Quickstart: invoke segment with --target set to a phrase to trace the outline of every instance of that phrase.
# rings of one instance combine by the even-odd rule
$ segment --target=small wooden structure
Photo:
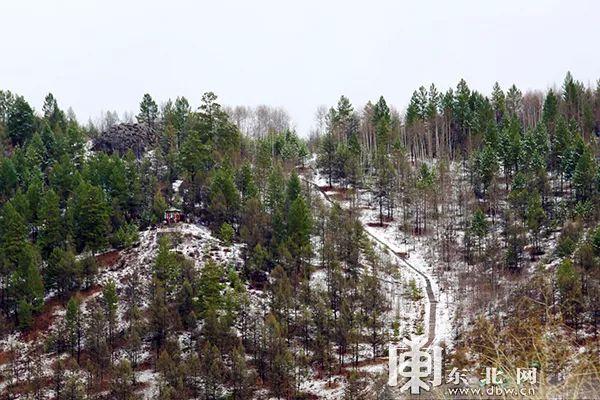
[[[175,223],[179,222],[183,220],[183,214],[181,210],[174,208],[170,208],[165,211],[164,216],[164,222],[168,224]]]

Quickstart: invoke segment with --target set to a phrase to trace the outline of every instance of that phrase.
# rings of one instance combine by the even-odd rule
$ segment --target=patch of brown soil
[[[0,365],[3,365],[8,363],[12,358],[14,356],[13,352],[9,351],[1,351],[0,354]]]
[[[113,250],[108,252],[100,254],[95,257],[100,267],[108,268],[114,265],[119,261],[120,257],[120,251],[118,250]]]
[[[45,303],[40,314],[34,316],[32,327],[23,334],[23,338],[27,343],[37,339],[41,333],[47,333],[55,318],[55,312],[59,309],[65,307],[68,300],[68,298],[57,297],[53,297]],[[102,288],[100,285],[96,284],[84,290],[82,290],[76,293],[80,298],[87,298],[99,292]]]
[[[342,187],[323,185],[325,186],[319,186],[319,189],[322,191],[338,193],[351,193],[355,190],[352,188]]]
[[[334,192],[336,193],[331,194],[330,197],[338,201],[345,201],[348,197],[346,193]]]
[[[381,227],[385,228],[389,227],[389,224],[385,223],[382,224],[378,222],[369,222],[366,224],[370,227]]]

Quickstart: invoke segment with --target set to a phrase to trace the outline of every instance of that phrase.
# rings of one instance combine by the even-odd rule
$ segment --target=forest
[[[202,94],[198,107],[182,96],[159,105],[150,94],[144,94],[135,117],[107,111],[100,120],[82,123],[50,93],[36,111],[23,96],[0,90],[0,399],[371,399],[387,397],[387,343],[427,331],[445,349],[445,365],[475,372],[488,365],[506,368],[534,364],[544,375],[540,396],[594,397],[600,388],[598,321],[600,317],[600,81],[588,87],[568,73],[558,88],[523,92],[513,85],[504,90],[497,82],[487,94],[470,89],[466,80],[443,92],[434,85],[421,86],[408,96],[406,110],[398,111],[382,97],[357,107],[343,94],[335,105],[318,107],[312,132],[296,133],[285,109],[273,107],[222,106],[213,92]],[[165,222],[168,209],[181,214],[182,222]],[[433,308],[424,283],[433,288],[438,309]]]

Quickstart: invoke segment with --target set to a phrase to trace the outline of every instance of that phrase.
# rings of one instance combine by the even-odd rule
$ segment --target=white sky
[[[222,104],[269,104],[287,108],[302,135],[312,126],[315,109],[320,104],[334,105],[341,93],[347,95],[356,107],[382,95],[399,110],[405,108],[413,91],[419,86],[434,83],[444,90],[464,77],[472,88],[488,93],[496,79],[505,88],[514,82],[521,89],[545,89],[561,82],[567,70],[586,83],[600,79],[600,2],[594,1],[434,1],[330,1],[320,0],[171,1],[1,0],[0,5],[0,87],[24,95],[38,111],[46,93],[52,91],[64,109],[71,105],[81,121],[98,116],[101,110],[136,111],[142,95],[147,91],[159,102],[184,94],[195,107],[204,91],[215,91]]]

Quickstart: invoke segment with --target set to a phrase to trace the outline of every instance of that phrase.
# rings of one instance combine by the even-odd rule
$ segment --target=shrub
[[[127,248],[133,246],[139,239],[138,227],[134,224],[126,223],[119,228],[114,234],[112,243],[115,248]]]
[[[220,228],[219,233],[219,237],[226,245],[230,245],[232,242],[235,233],[233,227],[228,223],[223,223]]]

